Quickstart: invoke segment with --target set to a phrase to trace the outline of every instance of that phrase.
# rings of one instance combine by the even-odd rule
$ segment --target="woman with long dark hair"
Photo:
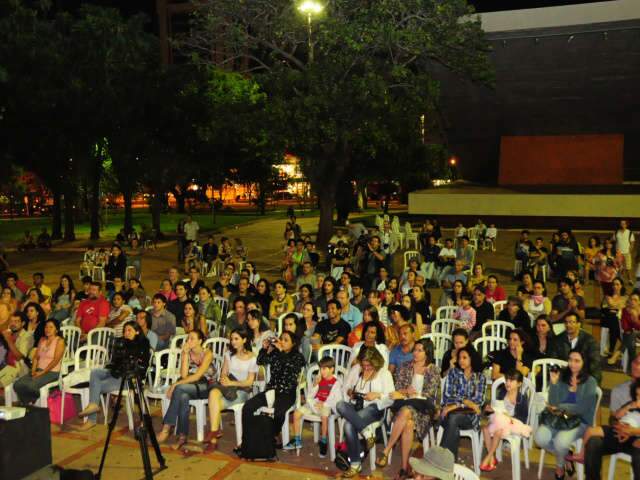
[[[57,380],[60,374],[61,366],[65,348],[65,342],[60,333],[58,322],[54,319],[43,320],[44,328],[44,336],[42,336],[37,344],[37,349],[32,362],[31,372],[17,380],[14,384],[14,390],[21,402],[30,404],[37,400],[40,394],[40,388],[48,384]]]
[[[242,412],[243,424],[248,425],[252,417],[259,408],[267,406],[267,396],[273,395],[274,423],[276,435],[280,432],[284,423],[286,411],[295,403],[298,380],[300,374],[306,364],[305,360],[298,350],[297,338],[291,332],[284,330],[277,341],[273,342],[265,340],[256,360],[258,365],[270,365],[270,377],[264,392],[258,394],[247,401],[244,406]],[[236,448],[237,453],[241,451]]]
[[[623,282],[620,278],[615,278],[612,282],[610,295],[606,295],[603,300],[601,306],[602,327],[609,328],[609,346],[608,351],[612,356],[613,360],[612,364],[615,364],[620,354],[615,352],[621,350],[621,345],[620,316],[627,304],[628,299]]]
[[[256,292],[254,295],[254,299],[260,303],[263,312],[268,312],[272,299],[269,282],[265,279],[260,279],[257,283],[256,288]]]
[[[54,318],[60,322],[61,321],[69,317],[71,312],[71,308],[75,299],[76,293],[73,282],[70,276],[66,274],[63,274],[60,279],[59,287],[55,291],[52,297],[52,310],[50,317]]]
[[[121,377],[113,371],[107,368],[98,368],[91,371],[89,386],[89,403],[83,411],[79,413],[79,417],[88,417],[88,421],[83,425],[79,426],[77,430],[88,430],[96,425],[101,395],[110,392],[119,390],[121,382]],[[147,354],[146,359],[146,363],[148,363],[150,345],[148,340],[141,327],[135,321],[127,321],[122,328],[124,343],[128,351],[133,351]]]
[[[255,353],[252,352],[250,340],[245,329],[236,329],[231,332],[229,346],[225,353],[221,371],[219,385],[226,388],[213,387],[209,393],[209,407],[210,429],[205,436],[204,443],[210,444],[210,450],[216,450],[217,442],[223,435],[220,425],[220,417],[222,410],[228,409],[235,405],[246,402],[249,395],[249,389],[253,384],[258,370]],[[234,391],[230,392],[229,387],[234,388]]]
[[[44,335],[46,315],[41,306],[37,303],[29,303],[24,308],[24,312],[28,320],[26,330],[34,336],[34,345],[38,345],[39,341]]]
[[[486,378],[482,372],[482,362],[480,357],[469,343],[457,351],[456,368],[450,368],[446,378],[446,383],[442,397],[441,424],[444,430],[441,442],[441,446],[450,450],[456,459],[460,438],[460,430],[467,429],[479,430],[479,424],[486,383]]]
[[[568,366],[561,371],[550,371],[550,384],[548,398],[549,410],[561,410],[569,414],[578,416],[580,422],[578,426],[569,430],[559,430],[543,424],[539,426],[535,434],[535,441],[539,447],[555,455],[556,466],[555,479],[564,479],[566,470],[572,470],[571,466],[565,467],[565,459],[573,442],[582,436],[588,426],[592,424],[594,417],[597,399],[597,381],[589,373],[588,365],[580,350],[570,350],[568,361]]]

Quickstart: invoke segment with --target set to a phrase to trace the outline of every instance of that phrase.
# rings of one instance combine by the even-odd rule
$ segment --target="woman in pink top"
[[[48,319],[45,324],[44,331],[44,337],[40,338],[35,356],[32,361],[32,366],[31,373],[22,377],[14,383],[14,390],[22,403],[28,404],[32,403],[38,399],[40,395],[40,388],[58,379],[65,348],[64,339],[60,336],[57,322],[53,319]]]

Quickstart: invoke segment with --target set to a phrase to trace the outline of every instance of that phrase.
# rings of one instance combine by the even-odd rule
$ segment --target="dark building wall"
[[[624,163],[626,180],[640,180],[640,21],[489,34],[493,49],[492,58],[496,74],[495,89],[475,85],[439,68],[435,71],[442,84],[441,107],[450,148],[460,158],[459,169],[463,178],[492,184],[497,182],[500,137],[504,135],[559,135],[605,133],[620,133],[625,135]]]

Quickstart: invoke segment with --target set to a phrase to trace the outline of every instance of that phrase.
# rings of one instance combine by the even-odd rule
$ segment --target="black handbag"
[[[580,426],[581,422],[580,417],[562,410],[553,410],[546,408],[539,414],[539,424],[544,425],[555,430],[571,430]]]
[[[428,415],[432,417],[434,416],[436,408],[434,403],[432,399],[428,398],[414,398],[410,399],[401,399],[395,400],[390,408],[393,413],[395,413],[405,406],[414,408],[417,412]]]

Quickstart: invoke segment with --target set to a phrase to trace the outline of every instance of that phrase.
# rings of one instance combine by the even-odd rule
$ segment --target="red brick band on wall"
[[[499,184],[504,186],[513,185],[620,185],[623,181],[623,168],[624,136],[617,134],[599,134],[595,135],[531,136],[502,136],[501,141]]]

